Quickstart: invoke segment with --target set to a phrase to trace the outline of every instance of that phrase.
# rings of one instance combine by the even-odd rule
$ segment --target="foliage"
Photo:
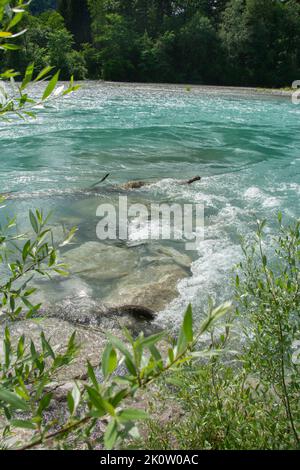
[[[19,25],[19,29],[29,28],[29,35],[18,39],[24,49],[22,54],[8,54],[7,67],[24,71],[28,63],[35,62],[38,72],[48,64],[61,70],[61,77],[65,79],[72,74],[78,79],[89,78],[130,81],[178,82],[273,87],[290,86],[300,72],[300,6],[297,0],[282,1],[278,0],[146,0],[109,1],[105,0],[58,0],[56,12],[50,1],[38,6],[34,0],[30,9],[35,12],[35,16],[27,14]],[[46,11],[48,2],[50,10]]]
[[[102,65],[102,78],[107,79],[112,79],[121,80],[125,78],[129,80],[133,78],[132,72],[133,68],[132,61],[130,59],[134,52],[134,37],[128,26],[126,21],[122,16],[115,14],[110,14],[106,16],[106,21],[101,29],[101,33],[95,37],[95,41],[100,50],[98,57]]]
[[[176,449],[188,450],[192,449],[213,450],[249,450],[292,449],[296,448],[294,441],[287,429],[285,412],[274,399],[271,392],[265,393],[260,393],[255,390],[255,385],[246,379],[245,372],[235,367],[223,365],[220,361],[206,365],[187,367],[172,376],[171,384],[166,384],[156,398],[156,404],[152,406],[151,412],[155,416],[170,403],[175,408],[174,402],[179,404],[182,415],[181,419],[171,417],[165,424],[156,419],[147,422],[146,433],[147,437],[146,441],[135,442],[135,446],[155,450],[161,449],[165,450]]]
[[[29,216],[33,234],[29,240],[26,234],[19,234],[16,229],[16,218],[9,219],[5,224],[0,224],[0,262],[4,268],[1,271],[0,300],[0,308],[5,315],[12,320],[15,320],[22,316],[24,307],[26,311],[26,317],[28,318],[35,314],[39,309],[41,305],[32,305],[30,301],[30,297],[36,290],[30,287],[30,282],[35,274],[45,275],[49,276],[51,272],[55,272],[61,275],[67,274],[66,270],[66,266],[58,261],[56,253],[56,249],[60,246],[64,245],[71,240],[76,230],[75,228],[66,234],[66,238],[56,245],[54,244],[52,231],[46,225],[49,217],[44,218],[42,211],[36,210],[35,213],[30,211]],[[1,209],[2,212],[5,207],[2,203]]]
[[[163,384],[157,401],[163,409],[171,399],[177,401],[185,415],[179,422],[177,417],[164,424],[151,420],[147,427],[148,441],[138,444],[144,448],[157,449],[298,449],[300,428],[299,389],[300,381],[299,348],[295,350],[299,337],[300,225],[298,221],[289,226],[283,226],[279,213],[279,231],[270,239],[270,230],[268,244],[264,243],[266,222],[259,222],[255,240],[244,244],[244,260],[239,266],[235,282],[238,320],[238,328],[243,330],[242,343],[232,331],[235,323],[228,324],[224,333],[213,333],[211,337],[212,353],[209,362],[189,365],[171,375]],[[269,246],[269,258],[274,262],[268,261],[264,251]],[[232,345],[238,345],[237,351],[232,351]],[[153,412],[158,413],[155,406]]]
[[[186,64],[186,69],[191,81],[203,83],[209,83],[212,79],[216,84],[217,78],[217,72],[222,70],[218,67],[218,62],[221,58],[217,34],[213,25],[210,19],[197,12],[181,29],[179,33],[178,40],[181,57],[181,61]],[[214,57],[213,64],[211,62],[212,55]]]
[[[246,317],[247,323],[246,335],[248,339],[246,346],[244,362],[245,369],[259,380],[260,386],[265,389],[269,388],[271,383],[274,392],[281,401],[286,413],[286,419],[289,424],[291,433],[294,437],[296,445],[300,445],[299,414],[300,369],[298,363],[293,360],[293,346],[299,338],[300,320],[300,221],[288,227],[282,226],[282,215],[278,214],[279,228],[278,235],[266,245],[265,240],[266,235],[264,231],[266,221],[258,222],[256,237],[256,242],[244,246],[245,261],[240,265],[241,276],[237,275],[236,280],[236,287],[237,295],[240,300],[239,314]],[[269,260],[266,250],[269,246]]]
[[[72,75],[76,79],[84,79],[87,73],[84,57],[82,53],[74,49],[74,39],[72,34],[65,26],[63,17],[57,11],[49,11],[36,16],[25,15],[22,21],[22,27],[28,30],[27,35],[22,35],[19,39],[20,53],[13,53],[8,54],[5,64],[6,67],[12,67],[17,69],[23,73],[28,63],[34,63],[38,73],[45,67],[50,66],[57,70],[60,70],[60,78],[65,80]]]
[[[124,2],[100,0],[87,0],[90,13],[91,45],[100,52],[101,74],[98,78],[108,78],[118,80],[168,81],[197,83],[266,86],[280,86],[291,83],[299,73],[300,65],[299,33],[300,29],[300,13],[299,4],[294,0],[283,2],[279,0],[218,0],[208,1],[198,0],[160,1],[128,0]],[[76,17],[76,10],[69,1],[60,1],[69,7],[60,10],[68,23],[70,17]],[[172,36],[172,47],[165,48],[160,52],[161,47]],[[116,18],[112,27],[112,15]],[[76,28],[70,29],[74,35]],[[120,24],[123,30],[120,36]],[[98,41],[100,35],[103,41]]]
[[[230,304],[211,310],[208,317],[203,323],[194,337],[193,331],[192,310],[190,306],[187,310],[177,340],[164,338],[166,334],[160,333],[147,337],[141,333],[135,339],[126,331],[126,343],[109,334],[109,341],[103,353],[100,363],[103,379],[97,380],[97,369],[87,363],[88,383],[74,382],[73,390],[66,395],[65,402],[67,409],[64,419],[49,421],[45,417],[54,395],[48,387],[57,369],[68,364],[76,352],[75,335],[71,336],[65,354],[55,354],[49,341],[41,333],[41,349],[31,342],[30,347],[26,349],[26,339],[22,336],[15,347],[11,341],[8,327],[5,331],[4,355],[0,365],[0,408],[7,422],[3,433],[2,446],[9,446],[9,439],[16,428],[24,428],[32,431],[28,441],[14,447],[25,449],[30,449],[42,444],[67,448],[74,448],[78,444],[92,448],[100,444],[109,449],[118,446],[125,437],[136,437],[138,433],[135,423],[139,420],[149,418],[145,411],[131,407],[130,402],[137,394],[138,390],[145,388],[167,372],[177,368],[187,361],[199,358],[206,351],[198,351],[196,347],[200,336],[212,326],[214,322],[228,311]],[[157,346],[164,339],[168,346],[168,355],[164,357]],[[93,433],[99,421],[106,423],[105,433]],[[126,369],[125,373],[117,373],[123,363]]]
[[[48,81],[40,97],[36,98],[29,96],[28,91],[32,83],[36,83],[44,80],[49,77],[52,67],[46,66],[34,77],[35,67],[33,62],[26,68],[24,77],[20,83],[15,82],[15,78],[19,76],[19,73],[12,69],[5,70],[0,75],[0,117],[4,118],[15,114],[21,117],[34,117],[34,109],[47,104],[49,100],[64,96],[76,90],[78,87],[73,84],[73,78],[68,88],[62,87],[56,88],[59,76],[59,71]],[[11,5],[8,0],[3,0],[0,6],[0,48],[3,51],[13,51],[18,50],[19,46],[11,42],[12,39],[22,37],[27,30],[22,30],[16,33],[12,32],[21,21],[27,5],[21,0],[16,1]],[[10,81],[9,87],[5,86],[5,81]]]
[[[226,7],[221,25],[220,37],[224,48],[227,60],[226,73],[226,82],[233,84],[243,83],[247,84],[279,86],[283,83],[293,82],[293,76],[299,76],[299,32],[300,10],[299,4],[295,1],[285,2],[266,0],[231,0]]]

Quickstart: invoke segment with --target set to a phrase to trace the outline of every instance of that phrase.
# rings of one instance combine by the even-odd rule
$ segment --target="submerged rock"
[[[156,248],[156,252],[159,256],[163,256],[167,259],[171,260],[175,263],[184,268],[190,269],[191,265],[192,259],[186,254],[180,252],[174,248],[161,245]]]
[[[72,274],[84,279],[98,284],[98,297],[100,288],[102,288],[101,295],[103,304],[107,303],[111,306],[131,305],[146,308],[156,312],[166,307],[178,294],[177,287],[178,281],[187,276],[191,265],[191,260],[189,256],[171,247],[161,246],[129,248],[125,245],[121,246],[110,245],[100,242],[87,242],[76,248],[72,249],[65,253],[63,260],[67,263]],[[102,317],[105,311],[100,311]]]
[[[45,277],[40,277],[32,281],[32,286],[38,289],[31,297],[31,301],[36,304],[41,303],[44,307],[48,305],[51,299],[55,299],[55,302],[60,302],[67,298],[79,297],[84,298],[92,297],[93,293],[92,287],[84,280],[77,276],[65,277],[56,276],[50,280]]]
[[[164,264],[159,266],[150,265],[133,272],[124,279],[118,283],[117,287],[113,290],[109,296],[103,299],[106,303],[117,306],[128,304],[145,307],[157,312],[164,308],[178,295],[177,286],[178,281],[184,278],[187,274],[185,270],[173,264]]]
[[[67,251],[63,256],[63,261],[69,265],[70,272],[73,274],[77,274],[89,279],[106,280],[104,281],[119,279],[125,276],[134,269],[138,262],[138,258],[134,250],[126,249],[112,245],[108,245],[100,242],[86,242],[78,247]]]

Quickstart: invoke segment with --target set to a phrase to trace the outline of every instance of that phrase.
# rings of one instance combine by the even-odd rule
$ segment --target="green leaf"
[[[151,353],[152,357],[156,363],[156,364],[161,370],[163,367],[163,362],[162,357],[160,352],[156,347],[155,345],[151,345],[149,348],[149,349]]]
[[[88,375],[92,383],[97,390],[99,389],[99,384],[96,377],[93,366],[92,366],[90,362],[89,361],[87,362],[88,366]]]
[[[25,420],[17,419],[15,420],[11,420],[10,423],[13,427],[28,429],[34,430],[36,429],[36,425],[30,421],[29,420]]]
[[[43,101],[47,99],[52,93],[58,81],[59,76],[59,72],[57,72],[52,78],[49,82],[43,94],[42,99]]]
[[[184,351],[187,346],[189,342],[190,344],[193,340],[193,326],[192,309],[191,305],[189,305],[185,313],[184,318],[177,342],[176,357],[184,352]]]
[[[121,422],[132,421],[140,420],[149,419],[149,415],[144,411],[139,409],[129,408],[124,410],[123,410],[118,413],[118,418]]]
[[[169,363],[173,363],[175,358],[174,350],[171,347],[170,349],[169,347],[168,352]]]
[[[70,414],[73,415],[75,406],[73,397],[72,396],[71,392],[68,392],[67,397],[67,402]]]
[[[20,88],[23,91],[30,82],[32,78],[34,69],[34,65],[33,63],[29,65],[28,65],[27,69],[26,67],[25,75]]]
[[[17,395],[1,387],[0,390],[0,400],[7,404],[8,404],[15,409],[26,411],[28,410],[28,404]]]
[[[31,242],[29,239],[25,244],[22,251],[22,258],[24,262],[26,261],[28,254],[30,251],[31,246]]]
[[[49,261],[48,266],[50,267],[54,265],[56,261],[56,251],[54,250],[52,250],[49,257]]]
[[[48,66],[44,68],[38,75],[34,80],[34,82],[40,81],[43,78],[54,68],[50,66]]]
[[[208,317],[203,321],[200,327],[200,334],[202,334],[209,329],[210,326],[216,321],[227,313],[232,307],[232,303],[230,302],[225,302],[218,307],[212,310],[212,311]]]
[[[70,413],[71,413],[72,416],[76,411],[76,410],[79,405],[81,397],[81,393],[79,388],[76,382],[75,382],[72,392],[68,392],[67,397],[67,401]]]
[[[70,243],[70,242],[74,236],[78,229],[77,227],[73,227],[69,232],[65,238],[59,246],[62,247]]]
[[[193,340],[193,326],[192,307],[190,303],[189,305],[184,316],[183,327],[183,331],[186,339],[188,343],[192,342]]]
[[[62,276],[67,277],[69,274],[69,272],[65,270],[57,268],[52,269],[58,274]]]
[[[70,337],[68,341],[67,352],[66,354],[72,356],[76,353],[79,348],[78,344],[76,342],[76,331],[74,331]]]
[[[113,449],[118,437],[118,428],[117,421],[113,418],[108,425],[104,435],[104,444],[105,448],[109,450]]]
[[[5,44],[1,44],[0,49],[9,50],[16,50],[20,49],[20,46],[19,46],[15,44],[7,43],[3,43]]]
[[[93,387],[86,386],[86,389],[88,393],[90,400],[97,410],[104,414],[108,413],[112,415],[113,416],[115,415],[115,411],[113,406],[110,403],[103,399],[103,398],[98,391],[92,388]]]
[[[30,222],[32,227],[36,234],[37,233],[39,232],[39,228],[38,223],[35,216],[31,210],[30,209],[29,214]]]
[[[158,342],[166,336],[166,333],[164,332],[160,333],[158,333],[144,338],[141,340],[139,344],[143,347],[146,347],[150,349],[151,347],[152,346]]]
[[[117,366],[118,362],[117,358],[117,354],[115,350],[111,344],[109,343],[106,347],[103,353],[102,358],[102,371],[105,378],[107,378],[110,374],[114,372]]]
[[[25,337],[26,336],[22,335],[19,340],[18,342],[17,349],[17,355],[18,359],[22,357],[24,353]]]
[[[41,335],[41,339],[43,351],[48,353],[49,355],[52,359],[55,359],[55,354],[52,348],[49,343],[46,339],[44,334],[42,331]]]
[[[130,353],[123,342],[121,341],[116,337],[110,334],[107,335],[111,342],[125,357],[125,362],[128,369],[131,374],[136,376],[137,374],[132,355]]]
[[[110,399],[110,403],[115,407],[117,407],[122,400],[128,395],[128,391],[125,387],[125,389],[122,389],[115,394],[115,396]]]
[[[14,15],[7,28],[9,30],[15,26],[19,23],[23,16],[23,12],[18,12],[18,13]]]
[[[50,392],[46,394],[45,394],[40,401],[39,406],[37,411],[37,415],[40,416],[41,416],[44,410],[47,409],[51,401],[53,394],[54,393]]]

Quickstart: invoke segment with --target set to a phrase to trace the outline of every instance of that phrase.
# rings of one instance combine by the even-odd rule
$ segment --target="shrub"
[[[258,222],[257,231],[249,242],[243,242],[244,260],[239,264],[235,282],[237,313],[232,327],[228,324],[223,334],[211,334],[212,355],[208,361],[186,366],[182,370],[173,374],[162,385],[162,390],[158,396],[159,406],[165,407],[170,400],[177,401],[185,416],[163,425],[160,421],[151,420],[146,430],[148,436],[146,441],[138,444],[145,448],[160,449],[299,449],[300,416],[299,397],[299,352],[294,348],[299,342],[299,320],[300,244],[299,221],[287,226],[282,226],[282,216],[278,214],[279,228],[275,236],[266,231],[266,222]],[[231,351],[233,345],[238,345],[237,351]],[[268,259],[265,251],[268,247]],[[159,416],[154,405],[155,414]]]

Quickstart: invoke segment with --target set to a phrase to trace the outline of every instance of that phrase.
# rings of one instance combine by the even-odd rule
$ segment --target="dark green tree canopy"
[[[26,21],[30,23],[31,29],[24,46],[25,54],[17,54],[8,60],[8,65],[21,70],[27,62],[33,60],[41,67],[50,64],[62,69],[63,78],[72,73],[78,78],[91,78],[128,81],[149,81],[279,87],[289,85],[300,76],[300,6],[298,0],[79,0],[33,0],[30,11],[35,14],[34,19],[27,16]],[[57,12],[52,11],[56,6]]]

